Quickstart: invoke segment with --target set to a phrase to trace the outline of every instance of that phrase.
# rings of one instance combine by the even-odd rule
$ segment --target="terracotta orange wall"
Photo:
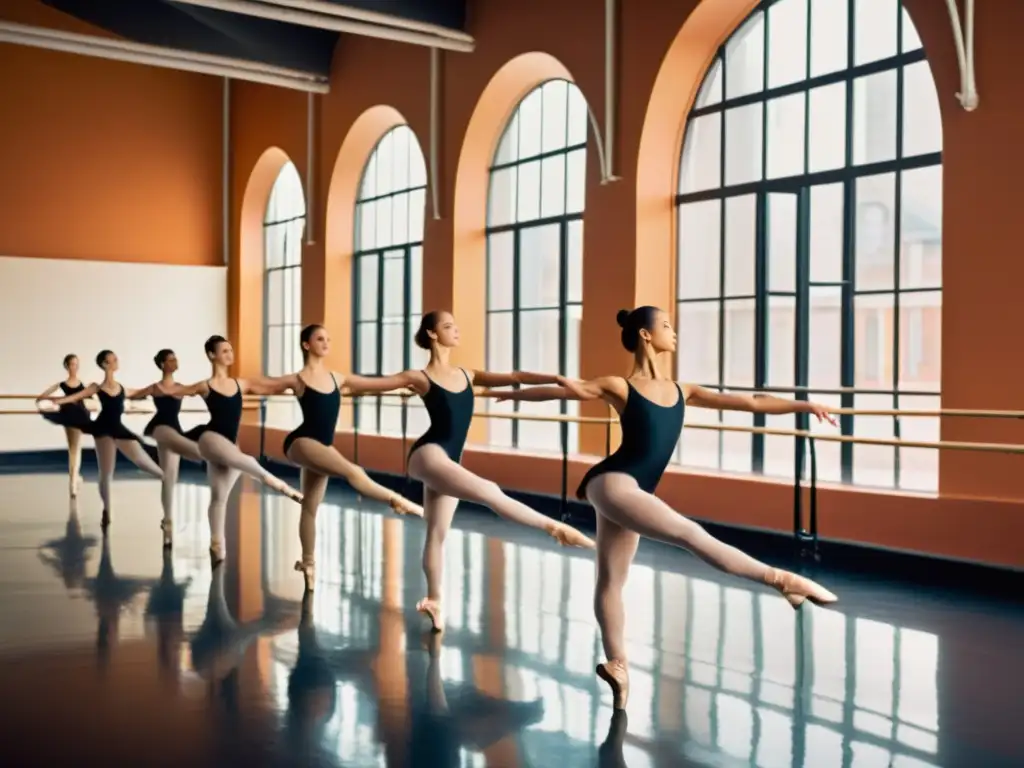
[[[0,99],[6,116],[0,122],[0,167],[3,177],[3,203],[0,207],[0,255],[40,257],[198,265],[222,265],[221,215],[221,82],[216,78],[0,43]],[[101,33],[37,2],[10,0],[0,10],[2,20],[93,34]]]
[[[1017,297],[1024,265],[1014,254],[1017,238],[1014,186],[1024,174],[1024,155],[1009,150],[1024,124],[1012,67],[1018,43],[1012,30],[1024,22],[1024,6],[1007,5],[998,14],[979,9],[976,28],[981,109],[965,114],[953,97],[960,86],[948,16],[943,3],[906,0],[931,62],[943,112],[945,173],[944,231],[943,400],[948,407],[1022,408],[1020,357],[1013,352],[1024,309]],[[581,370],[584,376],[623,372],[628,361],[615,342],[614,310],[641,303],[670,304],[674,265],[674,228],[671,203],[684,118],[712,53],[752,8],[752,0],[620,3],[619,93],[615,172],[622,180],[602,186],[591,143],[584,234],[584,306]],[[443,55],[439,193],[441,220],[426,219],[424,306],[454,308],[464,332],[461,364],[483,365],[482,215],[487,163],[506,118],[533,84],[560,73],[576,81],[603,126],[603,16],[589,0],[473,3],[471,29],[477,40],[477,53]],[[364,162],[373,143],[358,120],[376,105],[389,105],[407,120],[427,152],[429,137],[429,54],[425,49],[360,38],[344,38],[335,57],[331,94],[317,99],[314,177],[315,244],[304,252],[304,321],[327,319],[334,330],[335,365],[350,369],[349,309],[352,201],[361,165],[351,146],[362,147]],[[1024,532],[1024,478],[1016,459],[948,452],[942,457],[939,498],[835,488],[820,492],[823,536],[1024,568],[1024,553],[1016,543]],[[679,510],[700,518],[782,531],[791,529],[792,489],[787,485],[763,480],[671,470],[658,493]],[[235,86],[233,190],[238,203],[264,150],[282,147],[305,175],[305,97],[245,84]],[[550,493],[559,491],[559,462],[550,458],[471,448],[465,464],[507,486]],[[949,420],[941,426],[943,438],[1024,443],[1024,431],[1017,425]],[[367,467],[401,472],[402,449],[396,440],[362,436],[358,456]],[[235,293],[235,326],[242,335],[259,337],[258,296]],[[603,434],[585,431],[581,449],[592,454],[603,446]],[[262,215],[263,198],[247,213],[236,205],[236,225]],[[258,258],[236,250],[233,263],[244,273]],[[570,488],[593,459],[580,456],[571,468]],[[252,340],[244,366],[259,370],[259,345]],[[239,274],[232,285],[256,285],[256,277]],[[338,445],[351,450],[351,435],[339,434]],[[274,453],[282,436],[271,434],[267,443]]]

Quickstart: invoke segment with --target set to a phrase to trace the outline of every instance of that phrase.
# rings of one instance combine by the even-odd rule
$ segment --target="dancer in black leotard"
[[[362,468],[348,461],[333,445],[341,401],[341,387],[356,388],[363,392],[384,391],[401,385],[387,379],[330,373],[324,361],[329,352],[330,336],[321,325],[308,325],[300,332],[300,342],[306,366],[300,372],[273,380],[291,389],[298,397],[303,419],[302,424],[285,438],[283,447],[286,457],[301,468],[302,513],[300,518],[299,535],[302,547],[302,559],[295,564],[295,569],[304,574],[307,590],[313,590],[315,582],[316,511],[323,499],[329,476],[343,477],[356,492],[363,496],[388,503],[396,513],[423,516],[422,508],[391,490],[373,481]]]
[[[302,495],[283,481],[265,470],[256,459],[242,452],[236,443],[241,422],[244,394],[267,395],[285,392],[288,386],[275,379],[235,379],[230,377],[228,371],[234,361],[232,345],[223,337],[215,335],[206,340],[204,348],[212,367],[212,378],[187,386],[179,386],[172,392],[181,397],[198,394],[204,398],[210,414],[209,423],[188,431],[185,436],[197,442],[200,455],[207,463],[207,474],[211,489],[209,516],[211,535],[210,555],[215,565],[225,559],[224,536],[226,504],[231,491],[241,471],[297,502],[302,502]]]
[[[76,498],[82,481],[80,472],[81,462],[81,437],[83,433],[88,434],[92,424],[92,419],[83,400],[60,407],[57,411],[42,412],[43,418],[64,428],[68,446],[69,490],[71,498]],[[36,400],[37,405],[60,389],[65,397],[74,395],[84,390],[86,386],[78,379],[79,361],[77,355],[69,354],[64,357],[63,366],[67,372],[67,378],[44,391]]]
[[[636,356],[630,377],[606,377],[559,387],[540,387],[512,392],[486,392],[500,400],[544,401],[554,399],[605,400],[619,412],[623,439],[618,451],[588,471],[577,494],[588,499],[597,510],[598,570],[594,605],[608,661],[598,667],[597,672],[612,688],[615,709],[624,709],[628,695],[628,674],[624,628],[625,622],[622,590],[641,535],[688,549],[709,564],[725,572],[770,585],[779,591],[797,609],[807,600],[820,604],[835,602],[837,596],[808,579],[762,564],[744,553],[711,537],[702,527],[674,511],[652,494],[671,458],[681,432],[685,406],[769,414],[810,413],[835,425],[825,406],[764,396],[727,395],[663,379],[655,361],[659,353],[675,352],[676,334],[667,313],[650,306],[618,313],[623,346]]]
[[[94,438],[99,470],[99,491],[104,506],[101,525],[105,531],[110,522],[110,486],[113,476],[118,450],[141,469],[157,478],[163,479],[163,472],[143,448],[141,438],[130,431],[121,422],[126,397],[136,396],[138,391],[128,391],[114,379],[114,375],[119,365],[117,356],[111,350],[103,350],[96,356],[96,363],[104,372],[104,380],[98,384],[94,383],[75,394],[60,398],[49,397],[59,407],[79,402],[94,395],[98,396],[100,403],[100,412],[89,427],[89,432]]]
[[[131,399],[152,398],[156,412],[145,428],[143,434],[156,442],[160,467],[163,471],[161,499],[163,510],[161,525],[164,547],[169,548],[173,543],[173,513],[174,491],[178,477],[181,457],[197,462],[203,462],[196,440],[184,432],[179,421],[182,399],[176,392],[178,386],[174,379],[174,372],[179,368],[175,353],[169,349],[161,349],[154,358],[154,362],[163,374],[161,380],[135,393]]]
[[[520,372],[511,373],[469,372],[449,364],[450,350],[459,344],[459,331],[451,313],[434,310],[424,315],[415,337],[416,345],[430,351],[430,361],[423,371],[408,371],[385,379],[395,387],[406,387],[422,397],[431,421],[429,429],[411,448],[408,461],[408,475],[423,482],[427,532],[423,560],[429,595],[417,604],[417,609],[429,617],[435,631],[443,631],[444,624],[441,605],[443,561],[443,545],[459,499],[488,506],[501,517],[545,531],[563,545],[593,548],[593,542],[574,528],[549,518],[506,495],[496,483],[479,477],[459,464],[473,413],[473,385],[499,387],[520,384],[565,383],[561,376]]]

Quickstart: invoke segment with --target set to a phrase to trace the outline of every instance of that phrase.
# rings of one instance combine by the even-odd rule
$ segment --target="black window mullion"
[[[513,236],[513,263],[512,272],[513,276],[512,297],[512,367],[514,371],[520,369],[521,311],[520,293],[521,285],[520,262],[520,241],[522,233],[522,229],[516,229]],[[519,423],[518,419],[512,419],[511,442],[513,448],[519,448]],[[521,408],[520,401],[513,401],[513,412],[518,413]]]
[[[901,301],[900,288],[901,266],[902,192],[903,172],[899,169],[895,174],[893,220],[893,271],[892,386],[894,393],[892,404],[893,409],[900,409],[901,367]],[[904,78],[904,67],[900,66],[896,71],[896,157],[899,162],[903,156],[903,132],[904,122],[903,99],[905,83]],[[901,488],[901,449],[897,446],[893,448],[894,454],[894,487]],[[902,49],[902,28],[903,24],[902,3],[898,3],[897,11],[897,43]],[[901,439],[901,420],[898,416],[893,418],[894,439]]]
[[[755,208],[755,283],[753,371],[753,386],[758,389],[767,386],[767,357],[769,342],[768,334],[769,324],[767,291],[770,226],[768,211],[769,202],[766,194],[759,194],[756,199]],[[751,435],[751,471],[755,474],[763,474],[765,435],[756,433]],[[753,416],[753,426],[760,428],[765,426],[765,415],[756,412]]]
[[[856,309],[854,295],[856,283],[857,192],[856,177],[844,180],[843,279],[845,283],[841,303],[841,387],[854,388],[856,379]],[[848,168],[853,167],[854,157],[853,137],[855,103],[853,82],[847,79],[845,95],[845,126],[844,165]],[[845,442],[840,444],[841,479],[843,483],[853,483],[854,444]],[[847,9],[847,70],[854,66],[855,46],[855,4],[850,2]],[[843,414],[840,418],[841,434],[852,435],[855,427],[855,416]],[[852,393],[844,392],[840,397],[841,408],[855,408],[856,398]]]

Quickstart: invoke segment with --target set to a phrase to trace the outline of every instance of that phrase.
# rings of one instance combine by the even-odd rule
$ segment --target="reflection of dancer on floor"
[[[113,478],[117,451],[121,452],[139,468],[155,477],[163,479],[163,472],[144,449],[141,438],[126,428],[121,422],[126,396],[130,398],[136,395],[138,390],[128,391],[113,378],[120,364],[117,357],[111,350],[103,350],[96,356],[96,363],[104,372],[104,380],[99,384],[94,383],[75,394],[59,398],[50,397],[58,407],[80,402],[94,395],[98,395],[100,403],[100,412],[89,428],[89,433],[93,435],[99,468],[99,491],[104,506],[101,526],[105,529],[110,525],[110,484]]]
[[[605,400],[619,412],[622,432],[620,449],[587,472],[576,495],[587,499],[597,509],[597,579],[595,597],[595,613],[601,629],[607,661],[596,672],[612,687],[615,709],[624,709],[629,692],[622,592],[641,535],[689,550],[718,570],[775,587],[796,608],[808,599],[817,603],[830,603],[838,599],[831,592],[803,577],[771,567],[710,536],[701,526],[678,513],[652,495],[676,447],[682,428],[685,405],[766,414],[810,413],[835,425],[825,406],[764,396],[728,395],[664,379],[657,368],[656,355],[676,351],[676,334],[667,313],[653,307],[641,307],[629,312],[623,309],[618,316],[623,346],[636,356],[630,377],[606,377],[584,382],[569,382],[569,387],[540,387],[521,391],[485,393],[503,400],[542,401],[556,399]]]
[[[103,536],[102,541],[101,557],[96,577],[86,582],[86,591],[95,603],[99,621],[97,636],[98,660],[104,665],[109,659],[111,647],[118,639],[120,618],[126,606],[133,602],[142,592],[153,587],[156,582],[152,579],[123,578],[117,575],[113,567],[109,536]]]
[[[169,349],[161,349],[154,358],[154,362],[163,374],[161,380],[134,393],[131,399],[152,398],[156,412],[142,433],[156,441],[159,463],[163,472],[161,497],[163,510],[162,527],[164,548],[172,547],[173,535],[173,514],[174,492],[178,477],[181,457],[197,462],[203,461],[195,438],[199,432],[191,434],[183,432],[179,419],[182,399],[176,392],[178,386],[173,377],[179,365],[175,353]]]
[[[430,427],[411,447],[408,462],[408,474],[423,483],[427,533],[423,558],[423,568],[427,579],[428,596],[417,604],[417,609],[429,617],[436,632],[444,629],[442,606],[443,545],[460,499],[486,506],[505,519],[545,531],[563,545],[593,548],[593,542],[574,528],[549,518],[506,495],[496,483],[479,477],[459,464],[473,414],[474,402],[473,386],[501,387],[519,384],[556,384],[564,381],[560,376],[520,372],[510,373],[468,372],[449,363],[450,350],[459,344],[459,331],[451,313],[432,310],[424,315],[414,340],[418,346],[431,352],[429,363],[423,371],[409,371],[381,379],[393,389],[405,387],[420,395],[430,418]]]
[[[190,644],[193,667],[200,676],[212,682],[224,680],[242,661],[251,642],[260,635],[284,631],[285,627],[268,616],[239,625],[231,615],[224,595],[224,583],[226,568],[223,564],[218,564],[213,569],[209,591],[206,615],[202,624],[193,637]]]
[[[166,547],[163,551],[163,563],[160,579],[150,592],[145,615],[156,619],[158,631],[158,653],[161,668],[171,679],[177,679],[181,646],[181,642],[184,636],[183,623],[183,605],[185,596],[192,581],[191,577],[182,583],[175,580],[173,557],[170,549]]]
[[[39,555],[41,560],[55,570],[60,576],[66,588],[74,590],[83,586],[89,551],[99,543],[95,536],[83,536],[81,524],[78,513],[77,499],[71,498],[65,534],[63,538],[49,541],[42,545]]]
[[[542,698],[528,703],[494,698],[467,685],[449,685],[447,691],[441,673],[442,635],[430,632],[423,637],[428,659],[424,677],[425,687],[417,691],[416,672],[411,670],[413,705],[412,742],[410,752],[410,765],[426,768],[458,768],[461,764],[461,752],[463,747],[479,753],[501,740],[541,720],[545,711]],[[419,655],[410,654],[409,663],[415,669]]]
[[[60,406],[58,411],[43,412],[43,417],[49,421],[63,427],[65,431],[68,448],[69,464],[69,490],[71,497],[76,498],[82,481],[81,474],[81,437],[84,431],[87,435],[93,422],[84,401],[77,401]],[[64,357],[63,366],[67,372],[67,378],[44,391],[36,400],[37,405],[59,389],[67,396],[75,395],[84,390],[85,386],[78,377],[79,359],[75,354],[69,354]]]
[[[204,399],[210,414],[209,423],[188,431],[187,436],[196,440],[201,457],[207,462],[207,472],[211,493],[209,520],[211,535],[210,555],[215,564],[225,558],[224,544],[226,505],[232,489],[242,472],[298,502],[302,502],[302,495],[262,467],[255,458],[242,452],[236,443],[241,423],[244,394],[266,395],[285,391],[274,379],[232,379],[227,372],[234,361],[232,345],[223,337],[215,335],[207,340],[204,348],[212,367],[212,377],[196,384],[175,388],[174,393],[181,397],[198,394]]]
[[[342,387],[363,392],[384,391],[393,388],[386,379],[337,374],[327,369],[323,359],[329,354],[330,338],[325,328],[319,325],[308,325],[301,331],[300,339],[305,365],[301,372],[275,379],[290,388],[297,396],[303,417],[302,424],[284,439],[284,451],[287,458],[301,468],[301,487],[303,498],[299,529],[303,558],[295,564],[295,569],[303,573],[307,590],[313,590],[315,581],[316,513],[325,493],[329,476],[342,477],[361,496],[388,503],[395,513],[423,516],[422,508],[395,492],[373,481],[362,468],[344,458],[333,445],[340,407]]]

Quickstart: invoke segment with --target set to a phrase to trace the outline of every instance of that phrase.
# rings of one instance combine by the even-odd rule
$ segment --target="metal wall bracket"
[[[960,90],[955,94],[965,111],[973,111],[978,107],[980,100],[976,85],[975,74],[974,39],[974,0],[964,0],[964,20],[962,25],[957,0],[946,0],[953,30],[957,58],[961,81]]]

